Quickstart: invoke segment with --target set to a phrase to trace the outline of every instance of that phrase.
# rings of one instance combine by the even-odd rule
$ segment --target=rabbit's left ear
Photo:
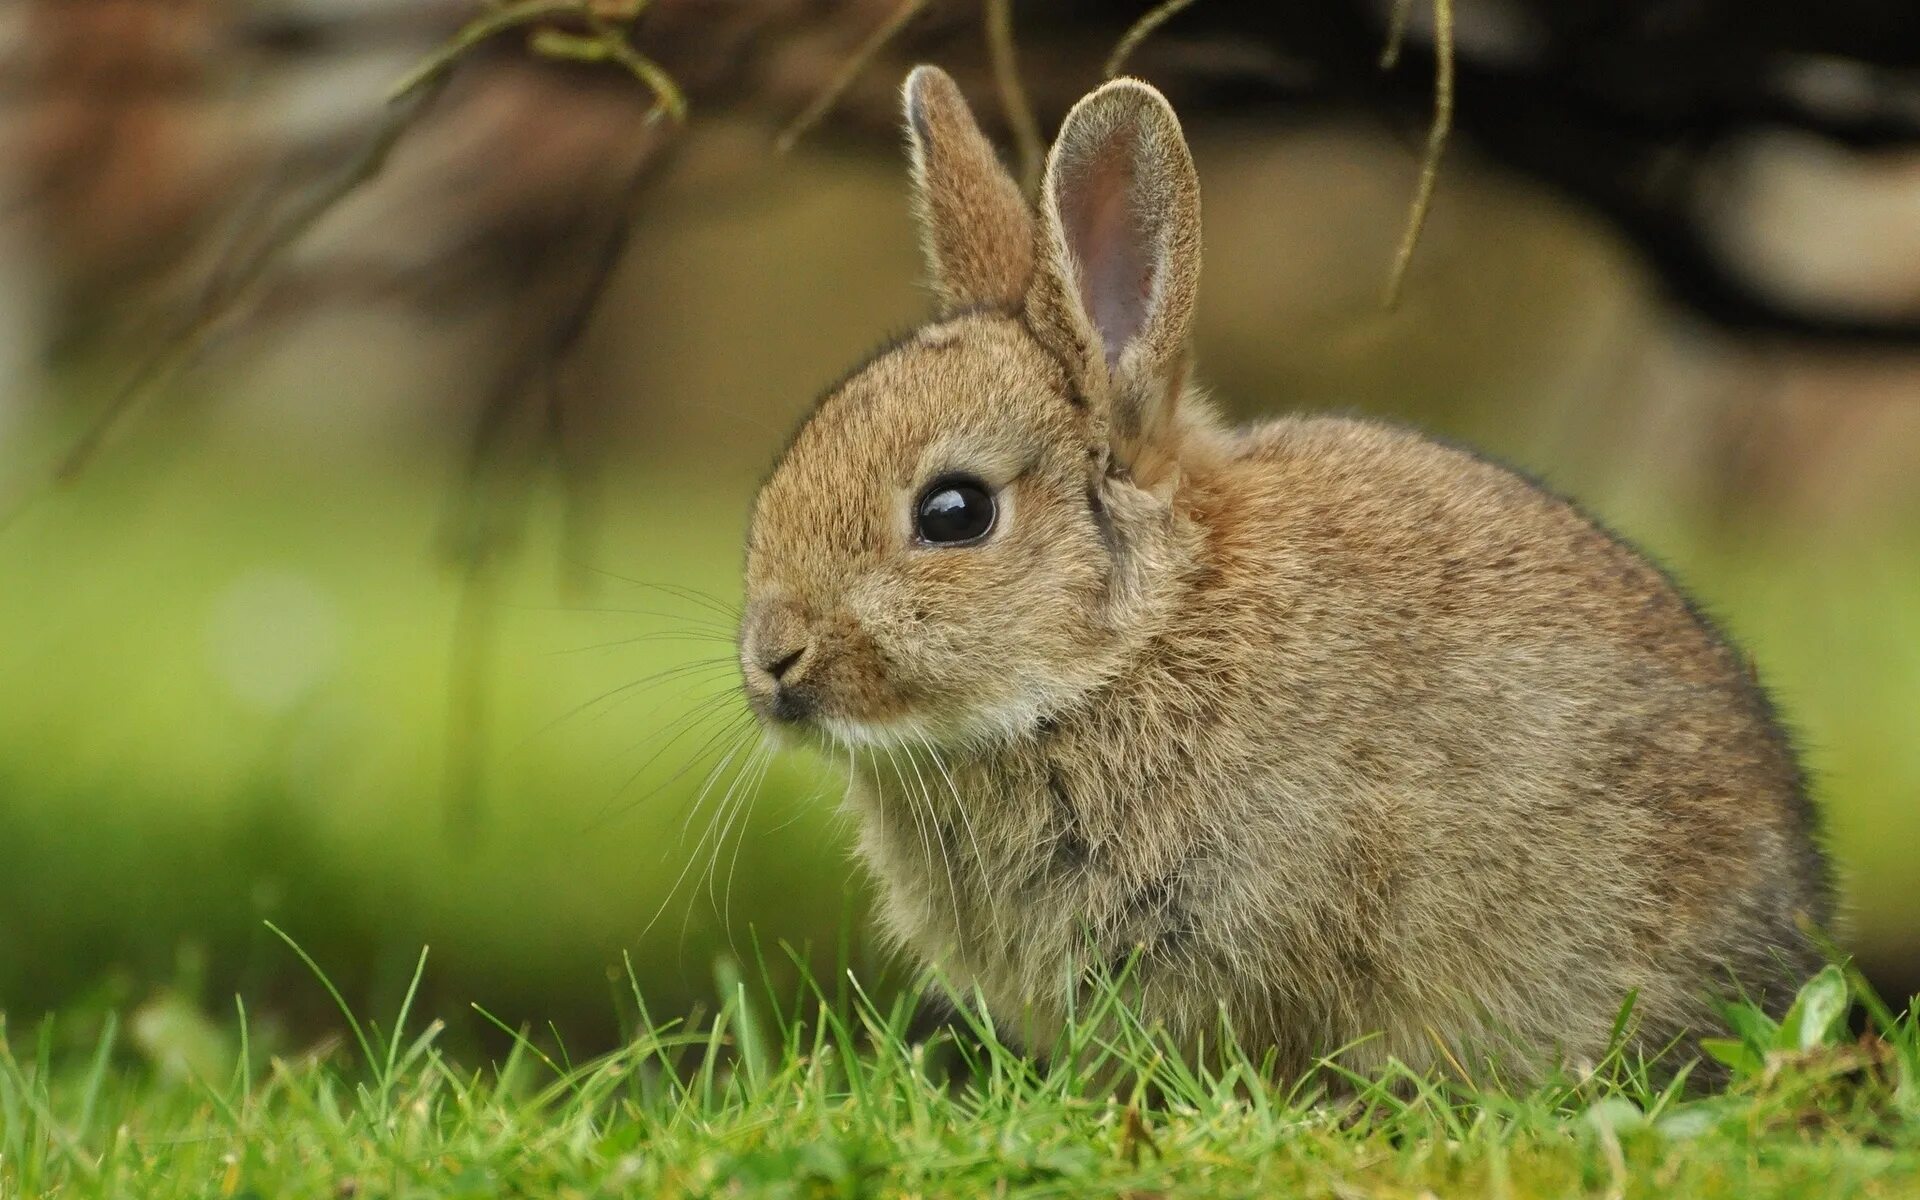
[[[1185,380],[1200,264],[1199,184],[1188,147],[1173,109],[1156,89],[1135,79],[1113,80],[1080,101],[1067,117],[1049,157],[1041,202],[1037,260],[1026,309],[1030,327],[1076,374],[1082,395],[1104,421],[1110,449],[1125,465],[1146,454],[1168,429]]]
[[[1033,225],[1028,205],[1019,188],[1000,163],[954,80],[939,68],[923,65],[910,72],[902,91],[916,197],[931,283],[946,313],[981,305],[1017,309],[1028,287],[1033,267]]]

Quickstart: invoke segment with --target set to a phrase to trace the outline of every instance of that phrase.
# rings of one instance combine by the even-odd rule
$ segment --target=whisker
[[[739,809],[739,803],[746,797],[741,785],[753,775],[761,760],[766,754],[765,742],[761,742],[752,748],[742,766],[717,804],[696,852],[711,838],[712,848],[707,857],[705,872],[706,888],[710,907],[716,916],[720,915],[720,905],[715,890],[718,877],[718,862]]]
[[[677,738],[674,731],[713,714],[738,698],[735,685],[725,678],[686,676],[682,687],[658,694],[657,701],[630,721],[623,720],[622,728],[630,727],[642,731],[638,738],[615,742],[594,754],[599,767],[627,771],[621,764],[657,745],[663,753]],[[570,718],[563,716],[520,738],[509,753],[516,755],[526,755],[540,738],[557,735],[554,728]],[[610,703],[605,710],[584,718],[578,729],[605,720],[630,699],[640,699],[637,695]],[[635,771],[614,789],[608,805],[633,783]]]
[[[660,631],[579,647],[573,647],[549,651],[553,655],[572,655],[648,642],[688,642],[734,644],[735,637],[695,631],[684,632]]]
[[[928,875],[933,876],[935,869],[934,854],[925,823],[922,819],[918,800],[899,766],[899,761],[892,746],[883,746],[894,774],[900,784],[903,795],[907,802],[908,813],[913,821],[922,845]],[[959,937],[960,925],[959,901],[949,868],[949,896],[955,920],[955,933]],[[911,760],[910,750],[903,749]]]
[[[742,731],[751,718],[748,714],[739,713],[729,718],[699,746],[678,769],[645,791],[621,803],[621,798],[652,765],[683,739],[704,727],[704,721],[733,699],[732,688],[704,698],[687,711],[653,734],[649,741],[667,737],[651,754],[631,770],[587,828],[596,829],[615,818],[631,811],[683,778],[703,762],[717,741]]]
[[[689,822],[693,813],[699,809],[714,785],[737,755],[751,731],[743,729],[734,734],[730,747],[720,761],[707,775],[689,810]],[[644,938],[666,912],[694,864],[695,856],[690,854],[658,907],[641,931],[639,937]],[[683,845],[685,828],[683,823]]]
[[[702,849],[711,837],[712,847],[706,858],[705,877],[709,906],[728,933],[729,946],[732,947],[732,934],[721,914],[721,906],[715,894],[715,886],[718,876],[718,862],[727,838],[753,787],[757,787],[757,770],[760,764],[771,756],[771,750],[764,738],[752,747],[715,808],[706,829],[690,855],[690,864],[700,858]],[[681,935],[684,940],[692,914],[692,905],[683,914]]]
[[[940,858],[949,886],[950,899],[954,910],[957,936],[965,937],[960,917],[960,898],[951,860],[939,822],[939,815],[929,786],[914,755],[912,747],[908,745],[902,748],[920,786],[920,792],[926,807],[929,821],[940,850]]]
[[[617,686],[575,706],[553,719],[529,736],[529,740],[543,736],[567,721],[596,706],[623,695],[657,686],[683,676],[717,671],[723,667],[731,669],[737,664],[729,657],[703,659],[675,665]]]
[[[685,764],[666,778],[633,798],[618,809],[615,814],[628,812],[663,792],[677,782],[686,777],[708,759],[718,743],[730,744],[753,730],[755,723],[748,714],[740,713],[728,719],[698,747]],[[690,808],[682,823],[679,841],[682,845],[697,807],[697,800],[695,808]],[[642,764],[622,786],[622,791],[631,786],[644,770],[646,764]],[[693,725],[676,736],[675,741],[699,726]],[[665,747],[654,756],[664,752]]]
[[[719,618],[641,608],[635,608],[606,605],[542,605],[538,606],[514,606],[517,611],[582,615],[611,615],[653,618],[678,623],[690,628],[709,631],[731,637],[738,630],[738,618],[734,615]]]
[[[636,726],[645,726],[666,709],[678,707],[684,717],[689,702],[704,706],[714,702],[738,698],[737,684],[730,675],[691,674],[682,678],[692,681],[686,689],[665,696],[657,703],[633,719]],[[655,730],[654,736],[658,736],[663,730]],[[678,722],[676,717],[667,727]]]
[[[704,606],[723,615],[738,617],[739,609],[728,604],[712,594],[685,585],[671,584],[644,581],[601,568],[585,564],[577,564],[592,572],[636,587],[657,591]]]
[[[719,774],[723,773],[727,764],[746,743],[746,736],[751,733],[753,727],[749,718],[741,718],[734,721],[723,731],[729,735],[730,750],[727,757],[704,781],[693,803],[683,817],[680,833],[679,844],[684,846],[694,818],[699,812],[702,804],[712,789]],[[705,837],[704,830],[701,839],[695,843],[694,850],[696,854]]]
[[[783,821],[769,828],[766,832],[772,834],[781,832],[796,824],[812,809],[828,797],[833,780],[824,778],[807,795],[792,805],[792,813]]]
[[[739,834],[735,839],[723,895],[723,911],[721,915],[723,927],[731,930],[733,926],[731,919],[731,901],[741,850],[751,827],[753,808],[763,791],[765,782],[776,756],[770,747],[762,757],[758,775],[741,801],[742,815]]]
[[[683,584],[650,581],[629,577],[618,577],[635,587],[659,592],[695,603],[721,614],[737,617],[740,613],[740,607],[712,593]]]
[[[925,747],[934,765],[944,778],[958,814],[974,851],[980,883],[989,909],[989,917],[995,938],[1003,952],[1009,947],[1001,918],[1000,903],[995,891],[991,872],[966,805],[955,780],[933,744],[925,735],[920,735],[921,744]]]

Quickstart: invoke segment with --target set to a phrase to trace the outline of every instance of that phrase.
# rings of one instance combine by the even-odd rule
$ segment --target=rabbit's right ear
[[[1016,183],[1003,168],[954,80],[939,68],[923,65],[910,72],[903,90],[918,215],[921,222],[931,283],[945,312],[983,305],[1012,309],[1021,303],[1032,275],[1034,234],[1031,213]]]
[[[1142,479],[1162,477],[1168,467],[1177,407],[1184,389],[1200,263],[1199,190],[1193,162],[1174,110],[1157,90],[1137,80],[1116,78],[1081,100],[1068,114],[1049,157],[1039,215],[1040,244],[1034,281],[1025,309],[1030,329],[1067,367],[1115,461]]]

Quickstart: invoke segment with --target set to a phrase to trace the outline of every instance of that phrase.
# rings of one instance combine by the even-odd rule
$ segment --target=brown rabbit
[[[1364,420],[1293,416],[1243,430],[1222,427],[1187,378],[1200,253],[1198,182],[1177,118],[1159,92],[1133,79],[1108,82],[1073,108],[1051,152],[1036,219],[945,73],[922,66],[904,87],[914,178],[940,314],[827,392],[759,493],[751,526],[741,658],[749,702],[767,725],[846,756],[862,855],[878,878],[887,929],[1038,1048],[1056,1034],[1092,969],[1125,970],[1139,1013],[1188,1045],[1214,1040],[1223,1018],[1246,1047],[1292,1071],[1353,1042],[1348,1064],[1486,1054],[1516,1074],[1600,1054],[1630,990],[1644,1048],[1713,1024],[1712,997],[1739,988],[1777,1003],[1817,961],[1802,926],[1829,918],[1830,896],[1799,769],[1750,668],[1654,566],[1568,503],[1508,469],[1408,431]]]

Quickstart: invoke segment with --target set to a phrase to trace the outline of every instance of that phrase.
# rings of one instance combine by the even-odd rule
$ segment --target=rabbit
[[[1122,979],[1135,1014],[1183,1047],[1216,1046],[1224,1031],[1279,1073],[1302,1073],[1331,1053],[1357,1070],[1481,1061],[1522,1078],[1603,1056],[1631,994],[1630,1045],[1649,1053],[1716,1026],[1720,999],[1740,993],[1778,1008],[1811,969],[1833,904],[1815,818],[1795,755],[1748,663],[1658,567],[1557,494],[1486,458],[1395,425],[1343,416],[1285,416],[1243,429],[1225,426],[1189,378],[1201,243],[1197,175],[1177,116],[1159,91],[1133,78],[1108,81],[1073,107],[1048,155],[1036,213],[1000,162],[950,76],[922,65],[903,87],[913,186],[938,311],[823,394],[755,496],[747,539],[740,659],[746,701],[772,737],[841,759],[883,930],[1036,1054],[1054,1045],[1102,971]]]

